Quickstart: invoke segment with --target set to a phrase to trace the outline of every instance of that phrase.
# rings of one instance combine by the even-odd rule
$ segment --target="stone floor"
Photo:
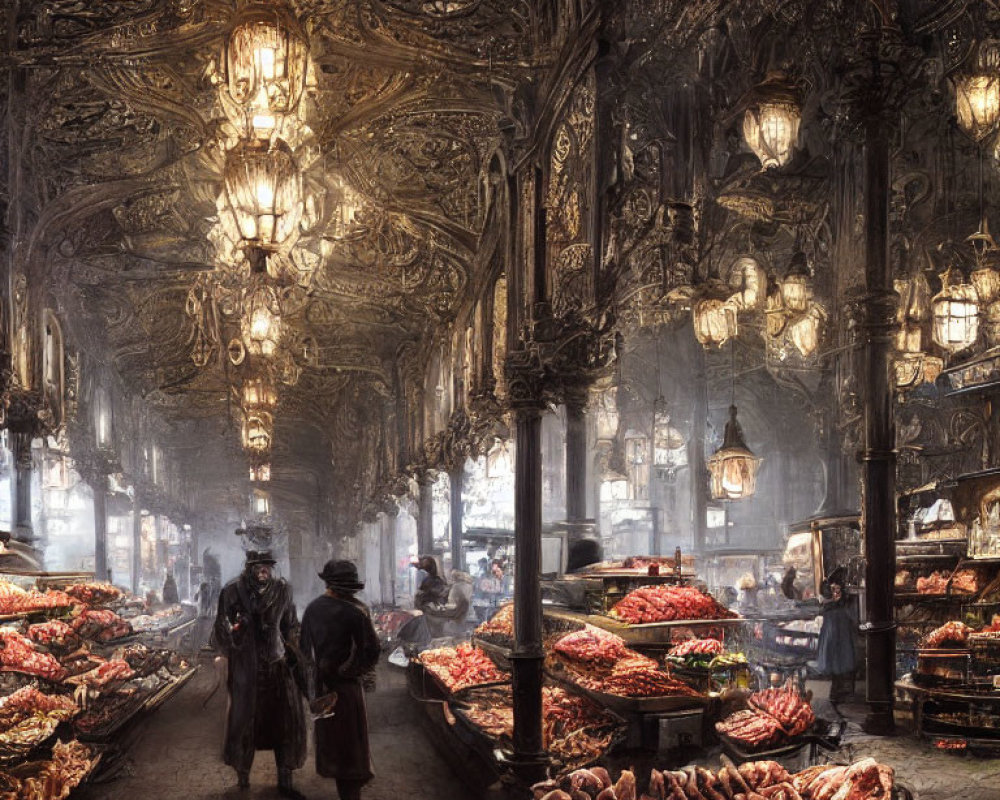
[[[239,792],[235,787],[235,773],[220,762],[226,697],[224,685],[202,706],[215,681],[210,662],[186,688],[141,724],[121,775],[107,784],[90,786],[73,795],[73,800],[132,800],[143,797],[158,800],[196,800],[222,798],[237,800],[269,800],[279,796],[274,788],[277,773],[270,753],[259,753],[252,771],[250,792]],[[407,695],[402,671],[384,665],[380,670],[378,691],[368,696],[372,746],[377,778],[365,789],[364,800],[472,800],[441,756],[434,750],[422,732],[414,706]],[[296,786],[311,800],[337,797],[334,782],[315,775],[311,752],[305,768],[296,772]]]
[[[276,798],[274,762],[267,753],[260,754],[252,774],[252,788],[247,794],[235,790],[233,773],[219,762],[226,696],[222,687],[204,704],[215,680],[210,661],[190,685],[143,723],[134,734],[132,747],[120,775],[110,782],[89,787],[75,795],[76,800],[129,800],[138,796],[166,800],[199,800],[206,798],[253,800]],[[365,790],[365,800],[479,800],[466,790],[440,753],[432,747],[420,723],[418,711],[406,692],[403,672],[385,665],[380,667],[378,692],[368,696],[373,755],[377,777]],[[849,723],[841,751],[832,758],[855,759],[870,755],[894,767],[901,782],[912,790],[915,800],[1000,800],[1000,759],[985,760],[937,751],[911,737],[904,722],[898,737],[878,739],[866,736],[859,728],[865,709],[857,704],[839,707]],[[333,783],[315,776],[311,758],[305,768],[296,773],[297,786],[311,800],[337,797]],[[836,714],[826,702],[827,687],[821,683],[810,685],[815,694],[814,705],[819,715],[829,719]]]

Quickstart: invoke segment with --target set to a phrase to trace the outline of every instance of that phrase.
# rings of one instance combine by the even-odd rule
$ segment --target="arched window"
[[[43,389],[46,401],[53,418],[53,426],[57,429],[62,425],[64,418],[64,348],[61,327],[54,313],[50,310],[46,309],[43,315]]]

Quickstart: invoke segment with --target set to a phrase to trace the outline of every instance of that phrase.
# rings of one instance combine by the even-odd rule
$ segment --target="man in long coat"
[[[302,698],[292,668],[303,668],[296,660],[299,625],[290,589],[286,582],[273,576],[274,559],[268,551],[249,551],[244,572],[221,590],[212,637],[213,646],[228,658],[227,688],[230,695],[224,746],[224,762],[236,770],[240,788],[248,788],[250,770],[257,750],[273,750],[278,771],[278,792],[286,797],[302,798],[292,787],[292,771],[305,763],[307,738]]]
[[[301,642],[302,652],[311,665],[310,695],[312,699],[335,699],[332,716],[317,718],[315,727],[316,770],[319,775],[335,779],[340,800],[359,800],[362,786],[373,778],[368,737],[368,729],[362,681],[374,668],[378,660],[380,646],[367,607],[353,595],[363,588],[354,563],[343,560],[330,560],[319,575],[327,585],[327,592],[310,603],[303,616]]]

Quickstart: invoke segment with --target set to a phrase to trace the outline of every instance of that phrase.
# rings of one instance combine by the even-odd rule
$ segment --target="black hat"
[[[344,591],[353,592],[359,591],[364,588],[364,583],[359,581],[357,569],[354,563],[348,560],[334,560],[329,561],[325,564],[322,572],[318,573],[320,578],[331,588]]]
[[[261,564],[267,564],[272,565],[276,564],[276,560],[273,557],[271,551],[251,551],[246,551],[246,559],[245,564],[249,566]]]

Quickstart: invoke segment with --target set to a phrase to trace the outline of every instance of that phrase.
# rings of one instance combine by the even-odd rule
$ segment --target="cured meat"
[[[66,588],[66,593],[77,600],[90,606],[104,605],[122,599],[123,592],[113,585],[106,583],[87,582],[72,585]]]
[[[631,624],[644,624],[676,620],[719,619],[735,618],[737,615],[720,605],[711,596],[689,586],[659,585],[639,587],[628,594],[611,609],[611,615]]]
[[[30,624],[27,629],[27,636],[33,641],[41,645],[61,647],[75,646],[79,643],[79,639],[71,626],[60,620],[50,620],[43,623]]]
[[[942,571],[936,571],[926,577],[918,577],[917,582],[917,592],[923,594],[930,594],[937,595],[946,593],[949,579],[949,574]]]
[[[50,590],[41,593],[35,589],[25,590],[7,581],[0,581],[0,615],[26,614],[72,607],[76,602],[72,597],[60,591]]]
[[[68,720],[77,714],[79,710],[75,703],[68,697],[43,693],[33,686],[25,686],[0,700],[0,728],[11,727],[23,719],[38,714],[51,715],[61,720]]]
[[[921,641],[921,646],[927,648],[939,648],[949,646],[966,647],[969,634],[974,632],[972,628],[959,621],[950,621],[931,632]]]
[[[113,681],[130,679],[136,674],[126,661],[119,659],[114,659],[100,664],[96,667],[84,673],[66,679],[66,683],[71,683],[88,686],[94,688],[102,688]]]
[[[735,713],[720,722],[716,723],[716,730],[722,734],[742,743],[749,749],[759,749],[779,739],[782,734],[780,723],[770,715],[762,712],[751,710],[743,710]]]
[[[507,673],[498,669],[486,653],[464,642],[456,648],[446,647],[424,651],[419,657],[420,662],[444,683],[450,691],[454,692],[475,685],[503,681],[510,677]]]
[[[512,604],[502,607],[493,617],[480,625],[475,630],[475,635],[485,640],[506,644],[511,642],[514,637],[514,608]]]
[[[64,670],[56,659],[51,655],[37,651],[30,640],[18,632],[8,628],[0,628],[0,665],[4,669],[36,676],[55,681],[61,680],[64,675]]]
[[[815,720],[815,715],[809,703],[802,699],[798,692],[789,688],[770,688],[753,694],[749,699],[750,704],[759,710],[769,714],[779,722],[786,734],[793,737],[802,734],[812,726]]]
[[[86,609],[72,621],[72,627],[80,636],[102,642],[106,642],[130,635],[133,631],[131,624],[112,611],[104,609]]]
[[[17,781],[17,800],[64,800],[74,790],[92,769],[92,754],[90,748],[75,740],[67,743],[58,742],[54,745],[51,759],[41,763],[34,773],[20,780],[5,774],[5,779]]]
[[[723,644],[720,640],[712,638],[704,639],[692,639],[682,642],[671,649],[668,653],[669,656],[678,657],[686,657],[692,655],[717,655],[723,653]]]
[[[610,675],[602,680],[602,689],[607,693],[630,697],[679,696],[700,696],[700,693],[681,681],[674,678],[668,673],[658,668],[656,664],[641,656],[639,659],[627,659],[617,662]]]
[[[633,653],[625,644],[621,637],[593,626],[588,625],[581,630],[570,633],[562,637],[554,644],[553,649],[558,653],[569,659],[598,667],[612,667],[619,660]]]

